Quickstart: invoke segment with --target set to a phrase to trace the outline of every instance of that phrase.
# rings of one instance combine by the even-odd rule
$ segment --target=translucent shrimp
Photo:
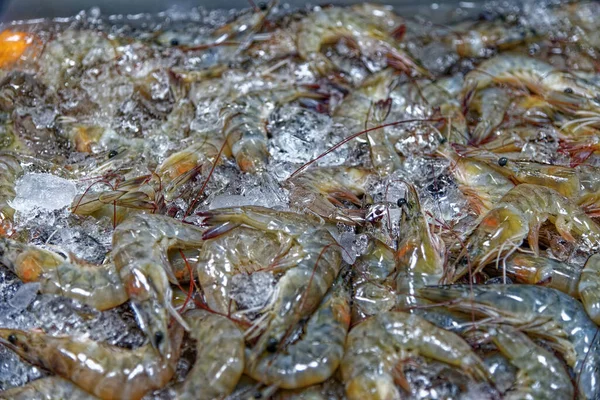
[[[171,351],[161,357],[150,344],[131,350],[125,349],[81,337],[56,337],[37,331],[24,331],[8,329],[0,329],[0,343],[13,351],[26,361],[46,369],[72,382],[87,392],[105,400],[138,400],[150,391],[162,388],[174,375],[176,363],[179,357],[179,349],[184,332],[177,323],[169,335]]]
[[[385,69],[366,78],[359,88],[352,91],[335,111],[333,116],[335,121],[344,125],[352,134],[381,125],[385,120],[390,109],[391,103],[388,99],[396,78],[393,70]],[[377,129],[366,133],[366,139],[370,147],[372,165],[384,176],[400,166],[400,159],[393,146],[389,141],[383,129]]]
[[[190,336],[196,340],[197,353],[195,362],[193,367],[187,375],[185,381],[175,387],[173,391],[178,400],[211,400],[229,395],[234,389],[244,371],[244,339],[243,334],[236,324],[226,317],[210,313],[203,310],[191,310],[186,312],[185,317],[190,327]]]
[[[600,362],[600,342],[594,339],[598,328],[590,319],[579,302],[568,295],[553,289],[540,286],[522,285],[454,285],[446,287],[426,287],[418,290],[419,295],[429,300],[441,303],[448,308],[466,313],[473,313],[490,318],[495,322],[507,324],[520,328],[528,334],[544,339],[546,343],[563,355],[568,365],[572,367],[575,373],[580,398],[595,399],[600,395],[600,371],[597,367]]]
[[[515,253],[503,262],[502,267],[506,274],[512,278],[517,282],[526,284],[541,285],[556,289],[575,298],[579,298],[579,292],[578,287],[581,271],[577,268],[556,260],[524,253]]]
[[[511,103],[511,99],[506,91],[498,88],[487,88],[477,92],[473,100],[469,104],[470,109],[475,110],[479,115],[479,121],[471,133],[471,142],[476,145],[481,143],[489,138],[494,129],[501,124],[508,108]]]
[[[311,314],[317,307],[338,274],[341,267],[341,251],[325,225],[321,225],[304,215],[286,212],[280,212],[260,207],[241,207],[202,212],[198,214],[206,218],[203,223],[214,227],[205,232],[204,238],[208,239],[242,225],[292,238],[298,244],[271,268],[274,273],[281,272],[282,274],[275,287],[275,293],[268,305],[263,308],[263,315],[253,326],[252,331],[262,331],[261,337],[247,356],[250,368],[267,349],[277,349],[281,341],[287,336],[289,328]]]
[[[499,202],[501,198],[515,186],[513,182],[505,176],[502,172],[491,166],[486,162],[467,156],[461,156],[454,149],[449,146],[443,146],[437,149],[439,153],[451,161],[451,166],[450,170],[459,185],[459,189],[463,192],[469,201],[471,206],[476,213],[482,214],[494,207],[493,206]]]
[[[42,293],[59,295],[72,298],[99,310],[106,310],[124,303],[128,298],[114,264],[110,263],[99,265],[89,264],[72,256],[66,259],[53,252],[5,238],[0,238],[0,262],[25,282],[39,282]]]
[[[17,158],[10,154],[0,152],[0,236],[3,236],[10,232],[12,228],[12,221],[14,214],[14,210],[9,203],[16,196],[15,189],[15,181],[23,174],[23,170]]]
[[[440,328],[415,315],[399,312],[386,312],[372,317],[358,324],[350,331],[346,343],[346,352],[341,365],[341,371],[346,389],[346,394],[349,399],[400,399],[401,395],[395,383],[394,372],[402,361],[414,355],[420,355],[458,367],[470,376],[480,380],[488,380],[488,372],[483,362],[460,336]]]
[[[149,338],[152,345],[160,354],[165,355],[172,352],[167,336],[168,312],[186,328],[186,324],[171,304],[171,291],[169,279],[175,284],[177,281],[168,262],[167,252],[171,249],[200,248],[203,242],[202,235],[204,230],[166,216],[149,214],[138,214],[130,217],[115,228],[113,235],[113,260],[142,329]]]
[[[469,237],[466,250],[462,251],[462,257],[468,253],[470,263],[477,272],[487,263],[506,254],[515,249],[527,238],[530,246],[537,255],[539,251],[538,242],[539,227],[547,220],[553,224],[564,239],[571,242],[576,242],[584,248],[595,249],[600,246],[600,227],[575,204],[554,190],[546,187],[528,184],[520,184],[506,194],[495,207],[484,215],[475,230]],[[469,268],[465,267],[456,272],[454,279],[458,279],[468,272]]]
[[[357,206],[362,206],[362,201],[357,197],[365,194],[367,187],[375,175],[371,169],[353,167],[326,167],[317,168],[303,172],[287,181],[286,185],[290,191],[290,205],[302,211],[306,210],[332,222],[340,222],[351,225],[363,222],[363,216],[358,211],[345,207],[342,201],[347,201]]]
[[[507,400],[543,400],[552,398],[567,399],[572,399],[574,395],[574,388],[569,375],[562,364],[553,353],[537,345],[525,334],[509,326],[498,325],[488,331],[494,343],[504,356],[518,369],[516,381],[503,398]]]
[[[391,33],[386,27],[382,27],[380,23],[381,18],[370,18],[364,13],[358,13],[350,9],[335,7],[324,9],[311,13],[300,22],[300,26],[297,36],[297,49],[300,56],[304,59],[323,63],[323,58],[319,53],[323,44],[334,41],[342,37],[351,38],[360,50],[362,55],[371,58],[382,52],[388,57],[388,62],[396,68],[411,73],[415,72],[422,75],[429,74],[422,67],[403,50],[399,46],[393,38]]]
[[[89,394],[71,382],[58,376],[53,376],[34,380],[23,386],[10,389],[0,392],[0,400],[48,400],[67,399],[90,400],[97,400],[98,397]]]
[[[581,103],[583,99],[596,101],[599,88],[591,83],[566,72],[561,71],[543,61],[521,55],[502,54],[485,61],[476,69],[467,74],[463,90],[463,98],[473,91],[483,89],[497,83],[503,83],[520,88],[524,87],[537,94],[543,95],[550,103],[567,104],[575,103],[581,107],[588,103]]]
[[[320,383],[330,378],[338,367],[344,354],[344,345],[350,322],[350,293],[346,275],[342,272],[319,306],[308,320],[301,336],[281,350],[262,354],[255,363],[249,365],[246,369],[246,374],[266,384],[288,389],[296,389]]]
[[[251,92],[233,99],[225,104],[220,111],[220,116],[223,122],[223,135],[240,169],[244,172],[256,173],[265,169],[269,157],[267,139],[266,120],[275,107],[302,98],[308,98],[323,99],[322,95],[304,90],[304,92],[295,88],[278,88],[278,89],[255,92]]]
[[[402,237],[398,244],[398,249],[396,253],[396,288],[398,296],[398,305],[401,307],[414,305],[418,300],[414,297],[416,288],[439,283],[444,272],[445,256],[445,246],[443,241],[431,231],[425,216],[421,209],[420,201],[414,185],[406,184],[407,188],[406,196],[402,204],[403,212],[400,224]]]
[[[589,316],[596,324],[600,325],[600,254],[593,254],[587,261],[582,271],[578,286],[578,292],[585,309]]]

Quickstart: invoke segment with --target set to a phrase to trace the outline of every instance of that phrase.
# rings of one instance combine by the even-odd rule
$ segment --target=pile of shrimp
[[[372,4],[291,10],[272,1],[189,29],[170,29],[168,24],[117,27],[99,18],[6,24],[0,34],[0,267],[23,282],[36,284],[41,295],[65,298],[103,312],[120,307],[131,311],[146,341],[139,347],[127,348],[85,337],[0,327],[0,344],[45,373],[43,377],[15,388],[0,381],[0,399],[333,399],[467,398],[486,399],[600,399],[600,21],[600,2],[580,2],[532,6],[546,17],[543,23],[506,10],[444,25],[397,13],[390,7]],[[15,204],[20,178],[34,172],[53,174],[76,183],[79,192],[63,215],[69,226],[108,222],[112,242],[102,261],[90,261],[41,239],[40,232],[24,222]],[[295,137],[310,151],[303,153],[281,138],[293,118],[322,127],[317,138],[298,130]],[[436,51],[445,62],[433,63],[427,53]],[[245,196],[256,188],[272,195]]]

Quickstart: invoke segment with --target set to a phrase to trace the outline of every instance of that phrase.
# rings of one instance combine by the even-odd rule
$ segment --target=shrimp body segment
[[[17,158],[14,156],[7,153],[0,153],[0,235],[4,235],[11,231],[12,221],[14,214],[14,210],[9,203],[16,196],[15,187],[16,180],[23,174],[23,170]]]
[[[400,399],[401,395],[395,384],[394,371],[398,364],[412,355],[420,355],[459,367],[467,374],[479,380],[488,380],[488,373],[482,361],[465,341],[457,335],[433,325],[417,315],[400,312],[385,312],[372,317],[358,324],[350,331],[346,343],[346,352],[340,369],[345,383],[347,398],[352,399]]]
[[[589,316],[596,324],[600,325],[600,254],[593,254],[587,261],[582,271],[578,286],[579,295],[586,310]]]
[[[295,389],[305,387],[323,382],[333,375],[342,360],[347,332],[350,324],[350,293],[344,278],[340,276],[309,320],[303,330],[303,334],[300,339],[279,351],[271,353],[264,353],[255,363],[248,366],[246,373],[253,378],[266,384],[273,385],[286,389]]]

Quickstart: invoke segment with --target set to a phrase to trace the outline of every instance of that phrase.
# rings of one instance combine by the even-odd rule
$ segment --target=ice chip
[[[33,301],[36,297],[40,287],[40,282],[30,282],[22,285],[17,291],[12,298],[8,300],[9,305],[13,308],[13,311],[19,312],[27,308]]]
[[[15,190],[16,196],[11,205],[15,210],[26,213],[36,209],[41,209],[50,211],[61,209],[70,205],[77,192],[75,184],[69,180],[47,173],[30,173],[25,175],[16,182]]]
[[[274,290],[274,280],[272,274],[265,272],[256,272],[252,274],[239,274],[232,277],[230,296],[238,305],[242,309],[257,309],[264,306],[271,297]]]

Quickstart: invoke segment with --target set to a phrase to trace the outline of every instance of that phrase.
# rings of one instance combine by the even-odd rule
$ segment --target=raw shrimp
[[[483,89],[497,83],[502,83],[514,86],[519,89],[524,87],[537,94],[543,95],[550,103],[567,104],[573,104],[579,106],[590,106],[586,103],[582,104],[583,99],[597,101],[597,94],[600,89],[590,82],[566,72],[561,71],[543,61],[520,55],[505,55],[497,56],[485,61],[476,69],[466,75],[463,90],[463,97],[468,97],[473,91]]]
[[[0,238],[0,262],[25,282],[39,282],[42,293],[59,295],[72,298],[99,310],[106,310],[117,306],[127,301],[128,297],[122,284],[118,273],[113,263],[109,262],[101,265],[93,265],[69,255],[67,260],[53,252],[5,238]]]
[[[550,352],[534,343],[527,335],[512,327],[499,325],[488,330],[492,340],[503,355],[518,369],[516,381],[503,398],[507,400],[544,400],[552,398],[563,399],[572,399],[574,395],[574,388],[570,378],[562,363]]]
[[[0,343],[13,351],[25,360],[50,371],[72,382],[87,392],[105,400],[139,400],[149,391],[162,388],[174,375],[176,363],[179,357],[179,348],[184,334],[178,323],[169,334],[170,351],[161,357],[149,343],[132,351],[81,337],[54,337],[39,331],[24,331],[9,329],[0,329]]]
[[[501,268],[505,269],[507,275],[514,279],[517,282],[526,284],[541,285],[556,289],[575,298],[579,298],[579,294],[578,285],[580,278],[581,271],[565,263],[555,260],[524,253],[517,252],[506,259]]]
[[[439,328],[416,315],[399,312],[386,312],[372,317],[355,326],[349,333],[346,343],[346,352],[341,365],[341,371],[346,387],[346,394],[349,399],[400,399],[401,395],[395,383],[394,372],[402,361],[414,355],[420,355],[456,366],[475,379],[488,380],[489,375],[483,362],[465,341],[456,334]]]
[[[171,291],[169,279],[174,283],[178,282],[168,262],[167,253],[170,249],[200,248],[203,242],[202,235],[204,230],[166,216],[149,214],[138,214],[130,217],[115,228],[113,235],[113,260],[142,329],[149,338],[153,347],[165,356],[173,351],[167,336],[168,312],[185,327],[188,327],[171,304]]]
[[[386,28],[381,26],[377,18],[369,18],[363,13],[358,13],[350,9],[334,7],[311,13],[300,22],[300,26],[297,36],[297,49],[300,56],[315,63],[328,64],[328,60],[320,55],[321,45],[331,42],[343,37],[351,38],[358,48],[363,56],[372,57],[381,52],[388,57],[388,63],[398,69],[411,73],[415,72],[422,75],[428,75],[427,71],[418,64],[413,58],[400,48],[392,36],[392,32],[388,32]],[[323,72],[323,68],[317,67],[319,71]]]
[[[469,237],[466,248],[462,253],[463,257],[468,252],[468,260],[476,273],[487,263],[508,253],[519,246],[527,238],[530,246],[537,255],[539,251],[538,242],[539,227],[547,220],[553,224],[564,239],[571,242],[576,242],[589,249],[597,249],[600,245],[600,227],[575,204],[554,190],[546,187],[528,184],[521,184],[508,192],[495,207],[484,215],[475,230]],[[467,266],[456,272],[454,279],[460,278],[470,270]]]
[[[23,174],[23,170],[16,156],[6,153],[1,152],[0,155],[0,236],[3,236],[10,232],[12,228],[12,221],[14,214],[14,210],[9,203],[16,196],[15,187],[16,180]]]
[[[273,232],[267,232],[242,226],[220,235],[205,242],[198,257],[197,268],[198,280],[202,288],[207,306],[213,311],[228,315],[238,310],[238,305],[231,300],[232,277],[244,273],[250,274],[257,271],[268,270],[272,265],[276,264],[278,259],[286,254],[294,244],[291,239]]]
[[[396,78],[394,71],[390,69],[385,69],[370,76],[363,81],[360,87],[352,91],[335,111],[333,116],[335,121],[344,125],[352,134],[381,125],[386,119],[391,103],[388,99]],[[382,174],[387,175],[400,166],[400,159],[392,145],[389,141],[383,129],[378,129],[367,132],[366,137],[370,147],[372,165]],[[362,140],[359,136],[358,141]]]
[[[262,231],[290,237],[297,243],[271,270],[275,273],[282,273],[275,287],[275,293],[269,303],[262,309],[263,315],[254,324],[252,330],[262,332],[261,337],[247,356],[248,366],[252,367],[259,357],[268,349],[278,349],[280,343],[287,335],[289,328],[311,314],[317,307],[337,276],[341,266],[341,250],[325,226],[305,215],[286,212],[280,212],[260,207],[242,207],[201,212],[199,216],[205,217],[203,223],[213,227],[205,233],[204,239],[215,237],[240,225],[245,225]]]
[[[332,222],[340,222],[351,225],[365,222],[361,212],[344,207],[342,201],[346,200],[357,206],[362,205],[362,201],[357,197],[365,194],[368,183],[376,176],[371,169],[353,167],[324,167],[305,171],[287,181],[286,185],[290,191],[290,205],[302,211],[306,210]]]
[[[421,209],[419,197],[414,185],[406,184],[407,188],[406,196],[402,204],[403,211],[400,226],[402,237],[398,244],[398,249],[396,253],[396,289],[398,296],[398,305],[402,307],[414,305],[418,300],[414,297],[416,288],[439,283],[444,272],[445,256],[445,246],[440,237],[432,233],[425,216]]]
[[[292,87],[253,92],[237,97],[226,103],[220,110],[220,116],[223,122],[223,135],[240,169],[244,172],[256,173],[265,169],[269,157],[267,139],[266,120],[275,107],[302,98],[322,99],[323,95]]]
[[[478,122],[471,134],[471,142],[476,145],[482,143],[490,136],[494,129],[502,123],[505,114],[511,102],[511,99],[506,91],[498,88],[491,87],[478,91],[473,100],[469,105],[470,109],[475,110],[479,115]]]
[[[185,318],[190,327],[190,336],[196,340],[197,353],[195,362],[193,367],[187,375],[184,382],[176,386],[173,390],[178,400],[211,400],[229,395],[234,389],[244,370],[244,339],[243,334],[236,324],[226,317],[210,313],[203,310],[196,309],[185,312]]]
[[[23,386],[10,389],[0,392],[0,400],[48,400],[67,399],[90,400],[97,400],[98,397],[89,394],[71,382],[58,376],[54,376],[37,379]]]
[[[354,264],[356,272],[353,285],[352,321],[360,321],[366,317],[390,310],[396,305],[396,297],[395,285],[393,281],[393,275],[396,268],[395,250],[382,241],[375,238],[371,237],[367,248],[363,255],[358,258]]]
[[[467,156],[461,156],[451,147],[446,145],[438,148],[438,152],[451,161],[451,166],[450,170],[459,185],[459,189],[465,194],[475,212],[482,214],[491,209],[499,202],[501,198],[515,186],[502,172],[491,166],[486,162]]]
[[[587,261],[582,271],[578,286],[579,295],[586,311],[591,319],[597,324],[600,325],[600,254],[593,254]]]
[[[274,352],[263,353],[255,363],[248,365],[245,372],[251,377],[260,381],[265,384],[272,385],[286,389],[296,389],[323,382],[332,376],[339,365],[344,353],[344,345],[350,322],[350,294],[346,274],[342,272],[319,306],[308,320],[302,331],[302,335],[284,348]]]
[[[590,319],[579,302],[571,297],[556,290],[540,286],[524,285],[454,285],[445,287],[430,287],[419,289],[418,294],[426,299],[441,303],[448,308],[466,313],[474,313],[490,318],[495,322],[513,325],[532,335],[542,338],[551,346],[562,354],[568,365],[572,367],[577,377],[579,396],[585,399],[597,399],[600,394],[600,371],[598,367],[600,360],[600,341],[593,339],[599,329]]]

